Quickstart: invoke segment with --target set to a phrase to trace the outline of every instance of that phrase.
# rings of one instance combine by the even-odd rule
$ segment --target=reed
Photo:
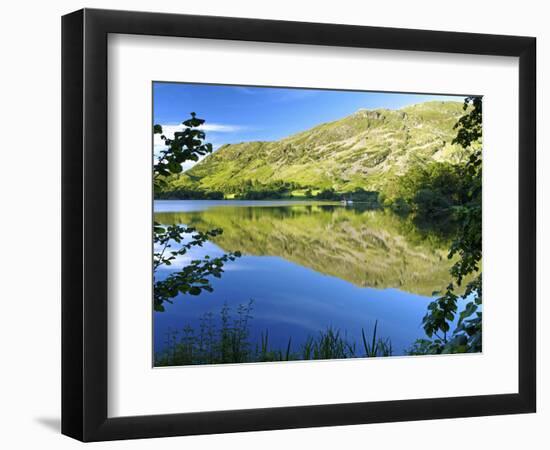
[[[215,322],[213,313],[206,313],[199,321],[200,325],[198,331],[188,325],[181,330],[176,330],[167,334],[164,350],[156,354],[154,366],[167,366],[234,363],[337,359],[392,356],[393,352],[391,341],[387,338],[383,339],[378,337],[378,320],[374,325],[373,332],[370,336],[362,328],[361,333],[364,351],[358,351],[355,343],[347,338],[347,333],[330,326],[314,335],[308,336],[302,344],[293,350],[292,345],[292,337],[288,338],[285,348],[272,347],[270,343],[270,333],[268,329],[260,333],[259,342],[252,343],[250,337],[250,323],[252,316],[253,301],[251,300],[246,304],[240,304],[234,317],[226,303],[221,309],[219,325]]]

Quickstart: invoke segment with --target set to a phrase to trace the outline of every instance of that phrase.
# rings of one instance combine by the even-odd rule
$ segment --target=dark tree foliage
[[[341,199],[341,195],[337,193],[334,189],[330,188],[329,189],[325,189],[319,192],[316,196],[317,199],[322,200],[339,200]]]
[[[194,260],[179,270],[173,272],[163,279],[158,279],[157,270],[162,266],[170,266],[176,261],[178,256],[183,256],[194,247],[201,246],[209,239],[221,234],[224,230],[218,229],[201,232],[194,228],[177,225],[163,226],[155,221],[153,232],[153,238],[156,249],[153,256],[154,286],[154,311],[164,311],[164,302],[170,302],[179,294],[199,295],[203,291],[213,292],[210,280],[211,276],[219,278],[223,272],[224,263],[231,261],[242,255],[238,252],[229,253],[215,259],[205,255],[204,260]],[[199,157],[212,152],[212,144],[204,143],[205,133],[197,128],[204,123],[203,119],[197,118],[195,113],[191,113],[191,118],[183,122],[185,129],[174,134],[174,138],[170,139],[163,135],[162,126],[154,125],[153,134],[160,134],[167,148],[161,152],[153,167],[153,180],[155,194],[161,192],[166,177],[180,173],[182,169],[181,164],[187,160],[197,161]]]
[[[203,142],[205,138],[205,133],[198,129],[205,121],[196,117],[196,113],[192,112],[191,118],[181,123],[186,127],[181,131],[174,132],[174,139],[167,138],[163,133],[161,125],[154,125],[153,130],[154,134],[162,134],[160,136],[167,148],[161,152],[153,167],[153,173],[155,192],[160,191],[160,189],[165,183],[165,177],[183,172],[181,164],[186,161],[198,161],[199,157],[212,152],[212,144]]]
[[[224,193],[221,191],[206,191],[197,189],[179,188],[178,189],[160,192],[156,194],[156,199],[181,200],[185,200],[189,199],[198,200],[224,200]]]
[[[466,162],[459,167],[459,175],[467,188],[461,204],[453,207],[458,221],[458,232],[451,245],[448,257],[452,258],[458,254],[458,260],[452,267],[450,272],[457,286],[461,286],[465,277],[472,274],[477,274],[473,280],[467,284],[464,295],[460,296],[455,293],[455,283],[450,283],[444,294],[429,305],[427,313],[423,319],[423,327],[429,339],[418,340],[410,350],[412,354],[424,353],[443,353],[480,352],[482,347],[482,314],[480,307],[482,300],[482,276],[480,268],[482,247],[481,181],[482,177],[482,151],[481,147],[482,125],[482,101],[480,97],[467,97],[464,103],[465,114],[460,118],[455,126],[458,136],[452,141],[470,152]],[[455,319],[458,309],[457,302],[461,297],[470,300],[459,314],[456,328],[449,337],[451,323]]]
[[[362,202],[375,204],[379,204],[379,193],[376,191],[367,191],[361,188],[358,188],[353,191],[343,194],[343,197],[349,200],[352,200],[356,202]]]
[[[265,183],[260,182],[257,180],[247,180],[237,185],[226,188],[227,192],[235,194],[235,198],[241,199],[254,200],[288,198],[292,198],[292,190],[301,189],[301,186],[296,183],[277,180]]]
[[[468,201],[468,193],[470,189],[469,182],[464,176],[464,164],[452,164],[448,162],[434,162],[427,163],[423,162],[416,164],[409,169],[405,175],[398,178],[394,184],[394,196],[389,203],[390,208],[397,212],[403,211],[408,213],[412,213],[419,217],[428,217],[432,220],[437,220],[443,218],[456,218],[456,208],[462,205]]]

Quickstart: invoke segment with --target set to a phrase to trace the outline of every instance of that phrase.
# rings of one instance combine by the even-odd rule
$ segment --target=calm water
[[[309,335],[314,335],[330,326],[338,328],[360,347],[361,327],[370,332],[377,319],[379,336],[391,338],[394,354],[400,354],[418,338],[424,337],[421,320],[434,293],[447,285],[450,279],[448,272],[451,263],[447,259],[448,241],[435,234],[421,231],[410,222],[386,211],[371,211],[335,203],[272,201],[155,201],[155,220],[163,224],[184,224],[202,230],[223,228],[223,234],[201,248],[196,248],[168,268],[160,268],[158,276],[162,277],[193,259],[219,256],[228,251],[241,251],[244,256],[225,265],[222,277],[212,281],[214,292],[175,297],[173,304],[165,304],[166,312],[154,312],[155,351],[163,350],[168,332],[190,326],[198,330],[200,317],[209,312],[218,316],[225,302],[234,312],[238,306],[252,300],[251,340],[258,343],[261,333],[268,329],[272,345],[285,349],[290,336],[296,350]]]

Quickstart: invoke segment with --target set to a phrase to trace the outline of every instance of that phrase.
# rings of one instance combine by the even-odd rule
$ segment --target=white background
[[[109,417],[301,405],[508,393],[517,393],[517,251],[518,245],[517,174],[518,108],[507,108],[518,103],[518,58],[334,48],[260,43],[223,42],[211,40],[119,35],[110,37],[109,46],[109,240]],[[151,370],[152,341],[151,286],[151,248],[135,242],[149,243],[152,224],[151,209],[151,184],[143,181],[151,178],[151,79],[228,83],[384,90],[423,92],[483,94],[483,159],[484,165],[483,196],[484,338],[482,355],[449,355],[441,357],[362,359],[336,361],[166,368]],[[185,61],[202,60],[201,64],[189,75]],[[151,64],[152,61],[173,61],[170,65]],[[476,373],[475,383],[463,382]]]
[[[547,27],[548,11],[543,11],[544,2],[483,2],[467,0],[457,3],[435,1],[415,2],[395,0],[391,2],[317,1],[214,1],[188,4],[158,0],[153,3],[139,0],[102,2],[91,0],[84,4],[79,2],[11,2],[4,6],[0,20],[2,67],[2,113],[3,158],[1,188],[4,217],[2,224],[2,297],[4,307],[1,318],[2,365],[0,388],[1,427],[0,442],[5,448],[73,448],[81,444],[59,435],[60,309],[60,15],[83,6],[221,15],[464,31],[533,35],[538,36],[539,98],[538,108],[539,136],[539,231],[550,225],[543,199],[548,197],[549,183],[542,180],[542,173],[550,161],[541,150],[550,137],[550,131],[544,125],[543,109],[550,104],[548,90],[550,63],[550,31]],[[549,448],[550,395],[547,385],[539,383],[539,414],[531,415],[373,425],[181,438],[100,444],[94,447],[109,448],[180,448],[185,445],[195,448],[296,448],[306,445],[316,448],[355,447],[425,449],[434,443],[447,449],[461,448],[473,440],[472,448]],[[542,327],[549,310],[547,305],[539,301],[539,381],[547,379],[549,374],[547,346],[550,340],[550,332]],[[539,233],[539,279],[548,271],[547,257],[542,257],[543,250],[548,251],[548,234]],[[539,300],[548,297],[548,289],[539,282]]]

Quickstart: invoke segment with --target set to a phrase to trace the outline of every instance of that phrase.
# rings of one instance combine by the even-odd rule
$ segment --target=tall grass
[[[252,343],[250,337],[250,325],[253,302],[251,299],[247,304],[242,304],[237,307],[236,314],[232,315],[229,307],[225,303],[220,312],[220,321],[215,321],[213,313],[206,313],[200,318],[198,331],[188,325],[179,331],[173,331],[167,334],[164,349],[155,355],[155,366],[166,366],[234,363],[283,361],[337,359],[392,356],[391,340],[377,337],[378,322],[375,323],[372,335],[368,335],[363,328],[361,331],[363,347],[358,349],[355,343],[347,338],[347,333],[330,326],[314,335],[310,335],[297,349],[292,350],[292,337],[288,338],[286,345],[282,348],[271,346],[269,329],[261,333],[259,342]]]
[[[365,352],[366,357],[391,356],[393,352],[391,341],[387,338],[383,339],[377,339],[377,330],[378,322],[376,319],[373,332],[369,345],[369,340],[366,335],[364,329],[361,330],[362,336],[362,340]]]

